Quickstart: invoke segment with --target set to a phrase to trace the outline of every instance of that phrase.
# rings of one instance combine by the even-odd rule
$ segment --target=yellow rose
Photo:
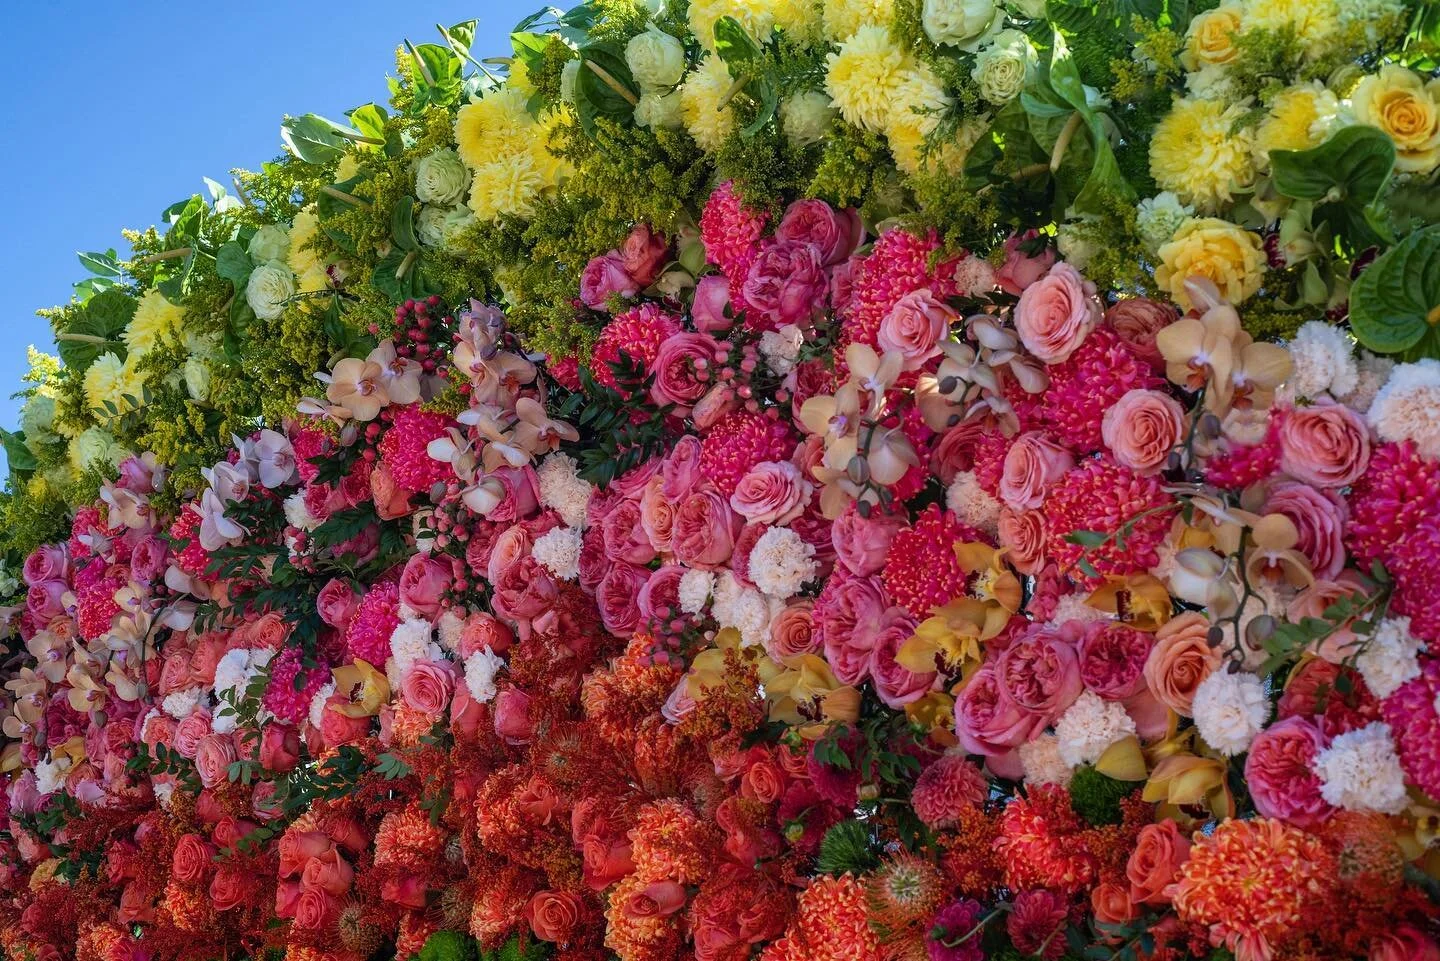
[[[1379,128],[1393,140],[1397,151],[1396,169],[1407,172],[1426,173],[1440,165],[1440,80],[1423,81],[1419,75],[1400,65],[1386,65],[1376,74],[1363,79],[1352,94],[1353,111],[1357,122]]]
[[[1238,56],[1232,40],[1240,28],[1242,11],[1237,5],[1226,4],[1199,15],[1191,20],[1186,36],[1185,45],[1180,57],[1182,64],[1187,70],[1196,71],[1208,65],[1226,65]]]
[[[1184,222],[1171,241],[1161,246],[1158,252],[1160,263],[1156,270],[1156,282],[1178,304],[1188,309],[1191,305],[1185,282],[1188,278],[1197,276],[1213,281],[1228,302],[1238,305],[1259,290],[1267,261],[1259,236],[1232,223],[1218,218],[1200,218]]]

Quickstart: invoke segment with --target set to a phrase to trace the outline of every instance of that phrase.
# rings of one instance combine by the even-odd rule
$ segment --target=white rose
[[[683,124],[681,98],[679,91],[666,93],[647,91],[642,94],[634,110],[634,119],[637,124],[647,129],[678,128]]]
[[[423,203],[449,206],[459,202],[469,184],[470,174],[456,152],[448,148],[440,148],[420,159],[416,165],[416,196]]]
[[[1077,269],[1083,271],[1098,251],[1095,244],[1082,229],[1082,224],[1066,223],[1058,227],[1056,235],[1057,247],[1062,258]]]
[[[247,250],[253,262],[262,263],[285,259],[289,249],[289,234],[286,228],[268,224],[261,227],[250,240]]]
[[[283,312],[284,303],[296,293],[295,275],[284,262],[274,261],[258,266],[252,271],[246,289],[246,301],[259,319],[271,320],[279,318]]]
[[[438,246],[444,243],[447,209],[439,206],[427,205],[422,207],[415,221],[416,236],[421,243],[428,246]]]
[[[644,87],[659,88],[673,87],[679,82],[684,73],[686,65],[683,45],[674,37],[652,26],[644,32],[630,39],[625,48],[625,58],[634,79]]]
[[[998,105],[1008,103],[1020,94],[1036,61],[1036,54],[1026,35],[1019,30],[1010,29],[999,32],[977,56],[971,77],[979,84],[981,94],[986,100]]]
[[[54,397],[41,394],[34,394],[27,401],[21,412],[20,425],[26,436],[26,443],[32,450],[43,443],[53,441],[56,437],[53,427],[56,414],[56,401]]]
[[[955,45],[963,50],[973,51],[984,41],[1002,28],[1004,19],[1003,12],[993,0],[925,0],[922,13],[922,22],[925,33],[934,43]]]
[[[784,134],[794,146],[806,146],[822,140],[838,112],[830,99],[825,93],[811,90],[793,94],[780,105],[780,113]]]
[[[201,358],[192,356],[186,360],[183,369],[183,376],[187,392],[191,399],[198,402],[203,402],[208,399],[211,383],[211,373],[209,365]]]
[[[1152,251],[1170,241],[1183,223],[1194,214],[1194,208],[1181,203],[1177,195],[1170,191],[1164,191],[1156,196],[1140,201],[1137,208],[1137,226],[1141,236]]]

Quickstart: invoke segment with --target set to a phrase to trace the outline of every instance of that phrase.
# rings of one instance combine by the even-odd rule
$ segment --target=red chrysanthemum
[[[700,234],[708,262],[717,265],[727,277],[743,276],[764,232],[769,216],[765,210],[746,206],[735,189],[732,181],[726,181],[718,186],[707,201],[699,222]]]
[[[702,474],[727,496],[733,493],[738,483],[754,466],[763,462],[788,460],[795,447],[795,437],[790,425],[781,419],[744,411],[735,411],[721,418],[703,439],[700,460]]]
[[[1236,445],[1206,460],[1203,468],[1207,482],[1221,488],[1238,490],[1271,477],[1279,470],[1280,454],[1280,426],[1283,415],[1273,410],[1265,438],[1257,445]]]
[[[262,701],[263,706],[281,720],[296,724],[307,715],[311,701],[330,676],[329,671],[325,667],[317,666],[304,673],[304,679],[297,684],[296,679],[303,671],[302,654],[298,648],[286,648],[272,659],[269,666],[269,679]]]
[[[760,956],[761,961],[878,961],[883,955],[877,936],[870,926],[864,887],[847,872],[839,877],[819,877],[799,896],[797,914],[783,938],[769,945]]]
[[[444,436],[448,428],[456,424],[453,419],[444,414],[422,410],[418,405],[409,405],[397,411],[379,443],[379,451],[382,461],[389,469],[397,485],[410,493],[428,492],[434,484],[454,479],[455,475],[450,463],[430,457],[427,449],[430,442]]]
[[[169,530],[174,558],[178,567],[185,573],[195,577],[203,576],[211,560],[211,554],[200,545],[199,534],[202,519],[197,509],[192,504],[187,504],[180,511]],[[178,545],[184,543],[183,549]]]
[[[1150,570],[1158,561],[1157,549],[1168,531],[1174,514],[1163,510],[1140,518],[1147,511],[1176,503],[1156,478],[1138,476],[1106,455],[1086,461],[1066,474],[1052,488],[1043,505],[1047,529],[1046,555],[1085,586],[1093,586],[1101,580],[1076,567],[1084,548],[1065,539],[1070,534],[1084,530],[1111,536],[1133,521],[1133,525],[1124,534],[1122,547],[1115,536],[1086,554],[1089,563],[1100,575],[1126,575]]]
[[[667,798],[645,806],[637,812],[634,826],[630,832],[635,873],[646,878],[671,880],[684,884],[696,884],[709,877],[718,865],[720,846],[719,830],[712,825],[703,821],[683,802]]]
[[[1418,528],[1423,520],[1440,515],[1440,462],[1422,457],[1412,441],[1397,444],[1381,444],[1374,449],[1366,471],[1353,486],[1349,495],[1350,519],[1345,532],[1346,545],[1359,565],[1366,569],[1376,559],[1387,563],[1393,548]]]
[[[620,361],[622,353],[633,364],[641,366],[647,374],[653,371],[655,359],[663,342],[681,331],[680,318],[651,303],[644,303],[618,314],[601,332],[593,348],[589,365],[592,374],[598,383],[613,389],[619,387],[611,364]]]
[[[1388,569],[1396,584],[1390,608],[1393,613],[1411,617],[1410,631],[1413,635],[1431,643],[1440,642],[1440,608],[1434,601],[1440,594],[1440,516],[1432,515],[1421,522],[1416,529],[1394,545],[1387,562]]]
[[[920,619],[928,617],[934,608],[942,606],[965,592],[967,576],[955,555],[954,545],[965,542],[989,542],[981,532],[960,522],[952,513],[932,504],[921,513],[911,527],[901,531],[892,540],[881,576],[887,591],[893,600],[913,617]]]
[[[853,296],[843,323],[844,343],[861,343],[874,346],[880,324],[896,302],[909,293],[928,287],[939,298],[956,295],[954,272],[957,261],[953,259],[931,263],[941,244],[933,231],[923,238],[897,228],[881,234],[867,257],[857,265],[853,278]]]
[[[985,431],[979,436],[974,445],[972,455],[972,470],[977,481],[983,489],[993,497],[999,497],[999,487],[1003,472],[1004,463],[1012,441],[999,431]]]
[[[1381,709],[1385,722],[1390,725],[1401,764],[1409,780],[1430,796],[1440,798],[1440,715],[1437,711],[1436,701],[1440,691],[1440,658],[1427,658],[1422,667],[1422,675],[1407,682],[1381,703]]]
[[[362,598],[346,630],[347,651],[350,658],[363,660],[375,667],[383,666],[390,653],[390,637],[399,622],[399,586],[393,582],[383,582],[373,586]]]
[[[1093,883],[1098,875],[1099,863],[1083,842],[1088,826],[1071,808],[1069,794],[1065,789],[1054,785],[1045,785],[1033,789],[1028,797],[1016,799],[1007,804],[1000,818],[1000,834],[993,844],[1003,864],[1005,885],[1015,890],[1045,888],[1068,893],[1078,892]]]

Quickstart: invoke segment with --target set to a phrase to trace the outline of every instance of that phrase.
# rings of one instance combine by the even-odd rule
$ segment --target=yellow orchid
[[[741,644],[741,635],[737,628],[727,627],[717,633],[713,646],[701,652],[692,660],[686,679],[688,696],[698,700],[706,690],[724,686],[727,682],[727,666],[726,655],[728,651],[738,651],[743,659],[749,659],[757,665],[761,685],[769,685],[784,669],[758,648],[742,649]]]
[[[983,642],[993,607],[971,597],[960,597],[937,609],[935,615],[918,624],[913,636],[902,644],[896,655],[897,663],[915,673],[931,673],[940,668],[951,674],[958,672],[967,677],[984,659]]]
[[[364,660],[357,659],[351,663],[332,670],[337,692],[348,696],[348,703],[330,708],[343,716],[354,718],[374,716],[390,700],[390,685],[387,677]]]
[[[1023,602],[1023,587],[1014,572],[1003,560],[1007,548],[996,549],[979,542],[963,542],[954,545],[956,560],[967,575],[978,575],[971,589],[972,594],[985,602],[994,604],[998,609],[988,620],[983,640],[997,635]]]
[[[821,736],[831,723],[858,721],[861,698],[859,690],[840,683],[824,659],[811,653],[783,660],[785,671],[774,678],[766,687],[771,719],[797,727],[802,737],[812,739]]]
[[[1227,782],[1227,765],[1224,760],[1181,753],[1167,757],[1156,764],[1144,788],[1142,796],[1145,801],[1160,804],[1156,817],[1171,817],[1182,824],[1195,820],[1182,809],[1189,807],[1202,806],[1215,818],[1227,818],[1235,816],[1235,803]]]
[[[1173,604],[1167,587],[1151,574],[1138,574],[1129,576],[1108,575],[1104,583],[1086,599],[1087,605],[1097,610],[1116,615],[1123,623],[1137,630],[1153,633],[1166,623],[1173,614]]]
[[[1110,745],[1095,763],[1096,770],[1116,780],[1131,782],[1145,781],[1148,776],[1148,766],[1145,754],[1136,735],[1129,735]]]
[[[930,737],[938,743],[948,746],[957,743],[952,730],[954,715],[954,697],[942,691],[930,691],[917,700],[905,705],[905,711],[907,718],[912,725],[929,733]]]

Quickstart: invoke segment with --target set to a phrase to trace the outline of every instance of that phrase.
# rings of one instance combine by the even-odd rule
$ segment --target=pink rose
[[[680,564],[664,564],[649,576],[640,590],[637,599],[638,608],[643,622],[665,624],[671,619],[681,616],[679,601],[679,584],[687,569]]]
[[[485,612],[476,612],[466,619],[457,647],[457,652],[462,659],[484,650],[489,650],[500,655],[508,651],[514,640],[513,635],[509,628],[490,614]]]
[[[654,231],[646,224],[637,224],[629,233],[619,249],[620,262],[629,277],[640,287],[648,286],[655,280],[666,260],[669,246],[664,236]]]
[[[1334,490],[1322,490],[1305,483],[1280,479],[1271,487],[1264,508],[1264,514],[1277,513],[1285,515],[1293,522],[1299,535],[1296,547],[1309,561],[1317,579],[1334,579],[1344,567],[1347,555],[1341,537],[1349,515],[1347,502]]]
[[[719,345],[708,333],[677,333],[665,340],[658,351],[653,366],[655,376],[650,393],[651,399],[658,406],[675,405],[674,416],[685,417],[710,387],[711,372]]]
[[[302,930],[322,931],[333,927],[341,912],[341,904],[338,898],[319,888],[301,889],[294,908],[294,925]]]
[[[656,556],[656,549],[643,523],[642,502],[626,499],[616,504],[605,516],[600,524],[606,556],[613,561],[621,561],[638,565],[645,565]]]
[[[854,504],[850,504],[831,527],[831,540],[836,553],[836,558],[841,567],[853,574],[863,576],[875,575],[882,568],[895,535],[908,526],[904,516],[875,512],[868,518],[861,516]]]
[[[1440,961],[1440,946],[1422,930],[1409,923],[1401,923],[1393,929],[1379,933],[1371,941],[1366,961]]]
[[[503,571],[517,563],[530,554],[533,544],[533,538],[525,528],[517,525],[506,529],[496,537],[486,564],[485,576],[492,584],[500,579]]]
[[[44,624],[66,613],[64,601],[65,594],[70,590],[65,581],[52,579],[32,583],[26,593],[26,610],[37,623]]]
[[[918,623],[895,607],[882,618],[881,629],[874,643],[871,659],[871,672],[877,695],[890,708],[898,710],[923,696],[933,685],[937,676],[935,672],[915,673],[900,665],[896,659],[901,646],[914,635]]]
[[[1047,532],[1044,513],[1039,510],[1015,511],[1003,505],[998,522],[998,539],[1001,546],[1007,548],[1007,559],[1018,573],[1035,576],[1043,569],[1046,560],[1045,551]]]
[[[904,361],[904,370],[916,370],[924,366],[927,361],[941,353],[939,343],[948,333],[952,324],[960,319],[958,312],[936,297],[928,288],[914,291],[900,298],[883,318],[877,334],[877,343],[881,351],[899,353]]]
[[[1348,407],[1326,398],[1311,406],[1288,411],[1282,420],[1279,431],[1281,446],[1281,468],[1297,479],[1321,488],[1339,488],[1352,484],[1363,475],[1370,459],[1370,443],[1369,430],[1360,416]]]
[[[1144,667],[1153,643],[1153,636],[1118,623],[1098,622],[1088,627],[1077,649],[1080,676],[1085,686],[1106,700],[1125,700],[1145,690]]]
[[[131,572],[134,579],[142,583],[150,583],[159,580],[166,568],[169,554],[167,543],[155,534],[146,534],[137,540],[131,554]]]
[[[554,579],[546,569],[532,556],[528,555],[504,569],[493,583],[492,608],[497,615],[519,622],[527,622],[553,608],[559,591]]]
[[[997,680],[1013,704],[1048,724],[1058,718],[1080,694],[1083,688],[1075,646],[1054,629],[1047,626],[1031,626],[1025,635],[1012,642],[996,661],[995,670]]]
[[[397,484],[389,466],[383,460],[374,466],[369,475],[370,490],[377,514],[381,520],[392,520],[406,516],[411,512],[410,493]]]
[[[815,247],[823,265],[830,266],[848,258],[863,238],[864,229],[858,211],[851,209],[836,210],[822,200],[814,199],[801,199],[791,203],[785,212],[775,234],[776,240],[806,243]]]
[[[510,744],[518,745],[527,743],[533,735],[534,726],[529,714],[531,698],[518,688],[507,688],[500,692],[493,703],[495,732]]]
[[[978,670],[964,686],[955,703],[956,735],[967,753],[996,757],[1006,754],[1039,733],[1047,725],[1044,718],[1022,710],[1009,698],[998,678],[995,667],[987,664]]]
[[[664,494],[664,480],[661,476],[651,477],[639,504],[641,526],[654,552],[670,553],[675,508],[675,504]]]
[[[641,285],[630,275],[621,256],[615,250],[604,255],[591,259],[583,270],[580,279],[580,298],[587,306],[595,310],[605,310],[611,297],[631,298],[637,295]]]
[[[266,725],[261,736],[259,759],[261,764],[266,770],[278,773],[284,773],[293,769],[299,761],[299,732],[294,726],[271,723]]]
[[[751,468],[740,480],[730,498],[730,506],[750,523],[786,525],[802,514],[815,488],[802,475],[799,469],[790,462],[763,462]]]
[[[520,467],[501,466],[488,475],[500,482],[502,491],[499,503],[485,514],[487,520],[497,523],[510,523],[529,517],[537,510],[539,503],[539,493],[538,478],[532,467],[527,465]]]
[[[537,939],[554,943],[568,942],[574,929],[581,923],[584,905],[579,897],[570,892],[548,890],[535,893],[524,906],[524,915]],[[682,888],[681,903],[685,899]]]
[[[1039,508],[1044,501],[1047,489],[1075,466],[1074,456],[1068,449],[1037,432],[1023,434],[1014,440],[1005,456],[999,487],[999,496],[1004,503],[1015,510]]]
[[[1179,402],[1167,394],[1155,390],[1131,389],[1104,413],[1102,421],[1102,439],[1119,463],[1139,473],[1154,473],[1163,467],[1172,450],[1181,440],[1184,430],[1185,413]]]
[[[726,277],[718,274],[710,274],[699,279],[695,289],[691,307],[691,321],[698,331],[710,333],[722,333],[729,330],[734,324],[734,316],[730,311],[729,292],[729,282]]]
[[[212,870],[216,849],[199,834],[188,833],[179,837],[172,854],[172,876],[183,883],[192,884],[199,882]]]
[[[1005,261],[994,278],[1001,288],[1012,295],[1018,295],[1046,274],[1055,262],[1056,257],[1054,249],[1039,239],[1038,232],[1032,229],[1021,235],[1013,235],[1004,243]],[[1040,252],[1033,256],[1021,250],[1022,245],[1033,247],[1039,245]]]
[[[23,578],[26,584],[31,586],[47,581],[63,581],[69,576],[69,560],[64,545],[46,544],[37,548],[26,557],[23,566]]]
[[[828,661],[840,682],[850,685],[859,685],[870,673],[873,648],[882,626],[882,621],[891,606],[879,578],[835,575],[828,581],[816,602],[814,613],[818,633]]]
[[[1307,829],[1315,829],[1329,817],[1334,809],[1320,796],[1321,782],[1312,769],[1314,758],[1325,746],[1325,739],[1319,729],[1306,717],[1293,716],[1272,725],[1260,733],[1252,742],[1245,764],[1245,779],[1257,811],[1263,816],[1277,818]]]
[[[431,718],[439,718],[445,710],[455,689],[455,679],[453,671],[447,664],[426,660],[420,660],[415,662],[404,678],[401,687],[401,695],[406,706]]]
[[[340,630],[345,630],[359,604],[360,598],[349,581],[339,578],[332,578],[321,590],[317,596],[317,607],[320,618],[325,624]]]
[[[348,694],[336,693],[326,699],[322,713],[319,733],[325,747],[332,749],[361,739],[369,733],[371,717],[349,717],[339,712],[350,703]]]
[[[1100,319],[1100,309],[1094,295],[1094,285],[1084,279],[1070,264],[1061,262],[1054,265],[1046,276],[1025,289],[1014,309],[1014,324],[1026,348],[1046,365],[1064,362],[1079,347]]]
[[[681,503],[674,519],[672,530],[672,548],[678,560],[689,566],[714,570],[729,559],[742,523],[740,517],[732,510],[723,494],[712,488],[694,491]]]
[[[224,783],[228,780],[228,766],[237,760],[237,754],[232,738],[226,735],[210,734],[201,739],[198,745],[195,758],[195,765],[203,787],[212,788]]]
[[[354,878],[354,871],[350,864],[343,858],[336,847],[332,846],[308,859],[302,870],[301,881],[303,889],[317,889],[336,896],[344,895],[350,888]]]
[[[814,615],[814,602],[806,599],[800,599],[792,602],[772,619],[765,642],[766,651],[774,661],[781,662],[787,658],[817,652],[820,648],[820,641],[816,634]]]
[[[194,760],[198,752],[200,743],[205,737],[211,734],[211,718],[209,712],[202,710],[196,710],[179,722],[176,728],[172,746],[177,753],[189,760]]]
[[[1162,373],[1165,365],[1164,360],[1155,341],[1158,332],[1179,319],[1179,311],[1169,304],[1140,297],[1132,297],[1120,300],[1109,308],[1104,315],[1104,321],[1131,349],[1136,356],[1150,365],[1155,374]]]
[[[831,269],[828,290],[832,309],[835,313],[843,316],[848,310],[853,299],[856,272],[866,257],[853,253],[849,258]]]
[[[748,306],[745,319],[747,328],[758,331],[773,330],[786,325],[806,326],[824,308],[827,279],[818,249],[807,243],[792,241],[778,241],[763,249],[752,261],[742,287],[742,294]]]
[[[648,569],[624,562],[614,562],[606,572],[597,588],[596,602],[606,629],[614,636],[628,639],[640,625],[641,613],[637,597],[650,575]]]
[[[449,564],[426,554],[415,554],[410,557],[402,572],[399,584],[399,595],[401,603],[411,608],[424,618],[433,619],[440,613],[442,599],[451,586],[452,570]]]

